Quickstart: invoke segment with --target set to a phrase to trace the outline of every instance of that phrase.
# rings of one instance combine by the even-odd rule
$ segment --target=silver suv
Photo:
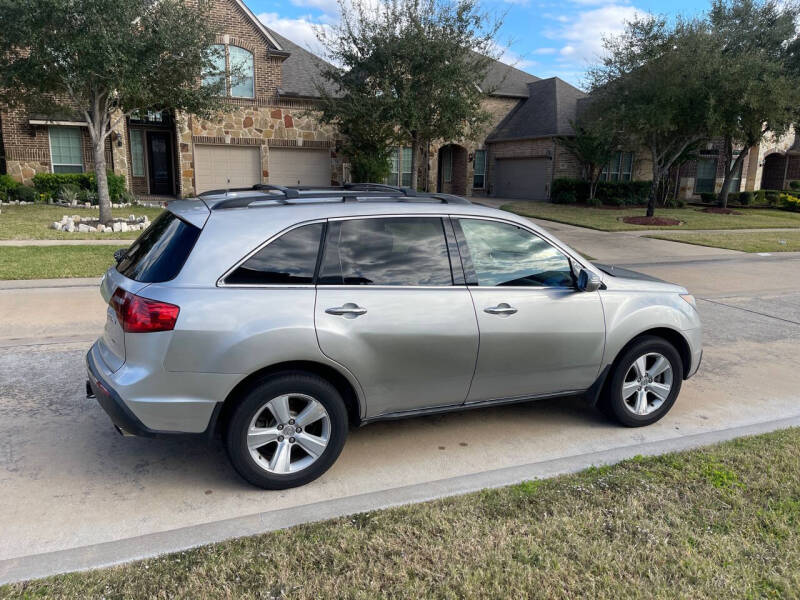
[[[407,189],[373,185],[350,185],[342,188],[316,189],[258,186],[254,189],[211,192],[193,200],[174,201],[128,249],[115,255],[119,263],[102,278],[101,292],[108,305],[104,335],[89,350],[87,395],[95,396],[123,435],[222,434],[233,466],[249,482],[269,490],[303,485],[324,473],[340,454],[350,425],[580,393],[625,426],[643,426],[661,419],[675,402],[683,380],[696,372],[701,358],[701,324],[692,298],[684,288],[631,272],[593,264],[524,218],[442,194],[418,195]]]

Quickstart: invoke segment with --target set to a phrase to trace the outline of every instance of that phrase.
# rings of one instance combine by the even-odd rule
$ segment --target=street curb
[[[501,487],[527,480],[546,478],[579,471],[592,466],[613,464],[637,455],[649,456],[691,449],[740,437],[759,434],[800,425],[800,414],[793,417],[659,441],[639,444],[451,478],[265,512],[119,540],[64,550],[25,556],[0,561],[0,585],[62,573],[100,568],[235,538],[253,535],[346,515],[463,494],[483,489]]]

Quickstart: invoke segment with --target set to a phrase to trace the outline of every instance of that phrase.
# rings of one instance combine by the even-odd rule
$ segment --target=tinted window
[[[330,222],[319,284],[420,286],[437,285],[452,285],[452,276],[442,222],[440,218],[389,218],[365,219]]]
[[[150,283],[168,281],[176,276],[188,257],[200,233],[200,229],[181,220],[169,211],[164,211],[139,237],[130,247],[126,255],[117,266],[117,270],[126,277],[137,281]]]
[[[314,223],[291,230],[261,249],[226,278],[226,284],[312,284],[323,226],[323,223]]]
[[[480,286],[528,286],[573,287],[573,282],[570,263],[567,257],[543,239],[519,227],[502,223],[484,220],[462,219],[460,222],[476,274]]]

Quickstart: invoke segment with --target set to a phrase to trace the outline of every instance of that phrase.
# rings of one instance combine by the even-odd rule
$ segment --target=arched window
[[[230,93],[231,97],[237,97],[250,98],[254,97],[254,58],[252,53],[240,47],[230,45],[229,49],[230,71],[231,72]]]
[[[221,84],[222,95],[226,95],[225,77],[226,79],[226,53],[225,46],[221,44],[211,45],[212,56],[211,57],[213,63],[209,71],[204,75],[203,84],[209,86]]]

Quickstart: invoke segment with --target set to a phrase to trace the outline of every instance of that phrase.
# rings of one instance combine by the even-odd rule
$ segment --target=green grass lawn
[[[74,215],[98,217],[98,209],[93,209],[44,205],[12,205],[3,207],[0,216],[0,240],[53,239],[69,239],[73,240],[88,239],[136,239],[141,231],[108,234],[96,233],[69,233],[56,231],[48,228],[53,221],[60,221],[63,215]],[[142,216],[146,215],[152,220],[162,212],[162,208],[138,207],[128,207],[112,210],[113,217],[126,217],[131,214]]]
[[[679,226],[658,227],[633,225],[622,222],[621,218],[627,216],[644,216],[645,207],[636,207],[617,210],[613,209],[590,208],[582,206],[555,204],[547,202],[515,202],[504,205],[502,209],[525,216],[607,231],[660,229],[673,230],[769,228],[800,228],[800,213],[766,209],[742,209],[740,215],[726,215],[703,213],[699,207],[687,207],[680,209],[656,209],[656,216],[676,218],[682,222]]]
[[[730,249],[748,252],[795,252],[800,251],[800,231],[793,231],[773,232],[766,231],[762,232],[744,232],[706,233],[667,233],[647,236],[654,238],[699,245]]]
[[[119,245],[43,246],[0,247],[0,280],[23,279],[39,279],[100,276],[114,263],[113,254],[117,248],[127,246],[129,241],[120,241]]]
[[[653,458],[636,458],[611,467],[595,468],[576,474],[431,502],[352,516],[222,543],[107,569],[65,575],[0,588],[0,598],[353,598],[549,598],[647,599],[797,598],[800,591],[800,428],[734,441],[699,450]]]

